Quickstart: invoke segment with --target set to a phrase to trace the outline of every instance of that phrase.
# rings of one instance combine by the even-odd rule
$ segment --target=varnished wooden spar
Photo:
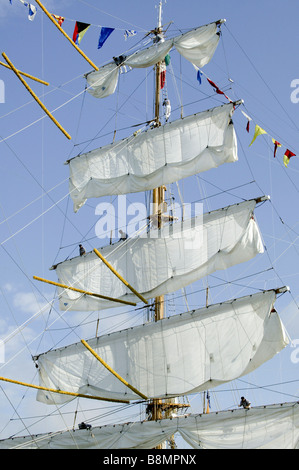
[[[42,84],[46,86],[49,86],[49,83],[33,76],[27,73],[23,72],[19,70],[18,69],[19,74],[24,76],[30,79]],[[12,70],[10,66],[0,61],[0,65],[11,70]]]
[[[148,398],[134,387],[131,385],[116,372],[92,349],[85,340],[81,340],[81,342],[90,352],[104,367],[120,381],[131,390],[136,394],[145,400],[149,399]]]
[[[171,411],[183,407],[182,405],[170,402],[166,403],[158,399],[154,399],[148,406],[148,410],[150,410],[151,414],[150,420],[155,421],[170,417]],[[153,204],[154,216],[157,216],[158,220],[157,228],[161,229],[163,225],[163,220],[162,216],[165,209],[165,186],[163,185],[153,190]],[[160,120],[160,102],[161,80],[161,62],[156,65],[156,75],[155,98],[155,119],[157,128],[161,125]],[[164,306],[165,298],[163,295],[155,298],[155,322],[161,321],[164,317]],[[162,1],[160,1],[159,10],[159,21],[157,30],[157,34],[162,34]],[[174,436],[170,437],[171,448],[175,448]],[[161,449],[163,445],[159,445],[155,449]]]
[[[164,201],[164,187],[162,186],[157,188],[153,189],[153,215],[158,217],[157,229],[162,229],[162,217]],[[156,73],[155,92],[155,119],[157,128],[161,125],[160,120],[160,102],[161,80],[161,63],[157,63],[155,73]],[[149,409],[151,409],[151,420],[155,421],[163,419],[163,415],[162,400],[156,399],[149,404]],[[161,321],[164,317],[164,296],[155,297],[155,322]],[[162,1],[160,1],[159,12],[159,22],[157,30],[157,34],[162,34]],[[161,449],[163,445],[159,445],[155,449]]]
[[[115,399],[111,399],[81,394],[69,392],[58,390],[48,388],[30,384],[10,379],[2,377],[0,377],[0,381],[2,381],[22,386],[48,392],[55,393],[63,395],[72,396],[78,398],[84,398],[96,400],[101,401],[105,401],[119,403],[129,404],[130,402],[128,401]]]
[[[97,249],[94,249],[94,252],[104,263],[118,278],[123,284],[127,287],[141,300],[146,304],[148,304],[148,301],[140,294],[123,278],[112,266]]]
[[[86,55],[75,43],[66,33],[60,26],[57,22],[51,15],[44,6],[39,0],[36,0],[36,2],[44,12],[47,16],[59,30],[64,36],[72,45],[84,58],[97,72],[99,69]]]
[[[5,53],[2,53],[2,55],[10,67],[28,91],[43,110],[53,122],[70,141],[71,137],[66,131],[59,123],[49,111],[37,96],[27,83],[22,77],[20,73],[15,67]]]
[[[124,301],[126,300],[117,299],[90,292],[76,288],[62,284],[44,279],[33,275],[33,279],[42,282],[69,290],[70,290],[87,295],[99,298],[104,300],[108,300],[108,301],[120,303],[125,305],[136,306],[137,304],[132,302]]]

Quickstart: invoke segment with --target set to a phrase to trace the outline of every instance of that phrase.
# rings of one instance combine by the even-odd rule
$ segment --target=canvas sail
[[[145,68],[153,66],[162,61],[173,47],[184,57],[198,67],[202,67],[208,63],[212,58],[218,45],[220,37],[218,31],[218,26],[220,22],[216,22],[209,25],[203,26],[171,39],[165,41],[161,41],[143,50],[134,53],[128,56],[122,56],[117,60],[106,65],[99,70],[90,73],[86,75],[87,81],[90,88],[88,90],[91,95],[97,98],[104,98],[114,93],[117,86],[120,66],[124,65],[134,68]]]
[[[253,371],[272,358],[289,343],[283,326],[276,311],[272,311],[276,298],[275,291],[268,291],[229,302],[170,317],[159,322],[151,323],[93,339],[87,342],[91,348],[115,371],[148,398],[168,398],[172,396],[182,396],[213,388],[236,379]],[[129,389],[105,368],[82,344],[79,343],[41,355],[38,359],[40,386],[48,388],[123,400],[136,400],[141,398]],[[47,404],[62,403],[72,400],[72,397],[38,391],[38,400]]]
[[[74,206],[75,213],[90,198],[98,198],[102,196],[126,194],[150,190],[217,167],[223,164],[237,161],[237,142],[234,128],[231,118],[234,106],[232,103],[193,115],[131,137],[115,143],[78,156],[69,161],[70,175],[69,187]]]
[[[164,226],[160,231],[152,229],[143,236],[98,249],[118,273],[146,299],[149,299],[178,290],[218,270],[225,270],[232,266],[248,261],[264,251],[263,245],[259,229],[253,215],[256,204],[255,199],[227,207],[181,223],[176,223],[171,226]],[[137,298],[104,264],[92,251],[84,256],[65,261],[55,266],[60,284],[81,289],[85,291],[123,300],[135,302]],[[90,311],[118,306],[119,304],[69,290],[59,288],[60,310],[69,310]]]
[[[89,430],[80,430],[50,434],[39,435],[0,441],[0,449],[12,448],[39,449],[151,449],[157,446],[174,435],[180,435],[193,449],[273,449],[290,450],[299,448],[299,406],[296,402],[252,408],[249,412],[244,410],[234,410],[204,415],[192,415],[160,421],[153,421],[102,426],[93,428]]]

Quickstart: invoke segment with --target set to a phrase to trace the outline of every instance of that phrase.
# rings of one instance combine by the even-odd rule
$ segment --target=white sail
[[[187,117],[112,144],[75,157],[69,161],[70,173],[70,194],[74,203],[75,213],[85,203],[88,198],[125,194],[149,190],[164,185],[169,184],[192,175],[206,171],[226,163],[238,161],[236,135],[231,119],[234,104],[228,104],[223,106]]]
[[[179,434],[193,449],[265,449],[290,450],[299,448],[299,406],[297,402],[252,408],[250,411],[240,410],[233,410],[203,415],[191,415],[179,418],[166,419],[161,421],[152,421],[103,426],[80,430],[16,438],[0,442],[0,449],[16,448],[25,449],[152,449],[168,439],[173,435]]]
[[[219,22],[197,28],[189,32],[168,40],[159,42],[143,50],[134,53],[128,56],[123,56],[119,58],[119,62],[112,62],[103,67],[98,71],[92,72],[86,75],[87,81],[90,88],[88,90],[95,98],[103,98],[108,96],[114,92],[117,86],[120,67],[124,65],[134,68],[145,68],[153,66],[164,60],[166,56],[173,47],[184,57],[198,67],[202,67],[208,63],[212,58],[218,45],[220,37],[218,31]]]
[[[298,402],[258,407],[250,410],[237,410],[191,417],[181,426],[179,424],[179,432],[186,442],[195,449],[217,449],[221,450],[238,449],[262,449],[290,450],[299,448],[299,409]]]
[[[264,251],[258,226],[253,217],[256,201],[252,200],[209,213],[184,222],[163,227],[160,231],[153,229],[143,236],[98,249],[118,273],[146,299],[149,299],[178,290],[218,270],[224,270],[232,266],[248,261]],[[137,297],[108,269],[95,253],[91,252],[84,256],[65,261],[56,266],[56,272],[60,283],[66,286],[78,288],[84,291],[128,301],[136,302]],[[66,289],[59,288],[60,308],[66,310],[90,311],[118,306],[119,304]]]
[[[276,311],[272,311],[276,296],[273,290],[171,317],[159,322],[147,324],[90,340],[87,344],[117,373],[148,398],[166,398],[200,392],[234,380],[255,370],[283,349],[289,343],[283,326]],[[82,344],[79,343],[41,355],[38,359],[40,385],[46,388],[121,400],[136,400],[141,397],[129,389],[106,369]],[[73,399],[72,397],[40,391],[37,399],[47,404],[64,403]]]
[[[113,63],[109,63],[103,67],[97,72],[89,74],[87,77],[88,84],[92,87],[87,90],[95,97],[98,98],[104,98],[114,93],[116,89],[118,83],[119,73],[119,68]]]

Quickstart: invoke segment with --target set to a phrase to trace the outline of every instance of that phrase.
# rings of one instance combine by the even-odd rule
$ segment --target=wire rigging
[[[42,195],[37,199],[29,204],[19,211],[0,222],[0,224],[7,222],[11,218],[17,215],[27,207],[36,201],[47,196],[53,202],[53,206],[47,210],[43,210],[39,217],[26,225],[15,234],[20,233],[40,217],[42,217],[48,213],[48,211],[55,207],[59,208],[60,211],[64,217],[60,241],[60,246],[54,262],[55,263],[61,249],[71,247],[74,245],[69,245],[62,247],[63,240],[65,235],[67,221],[68,223],[69,221],[78,232],[82,240],[88,242],[93,239],[86,238],[94,226],[93,225],[84,236],[71,221],[67,215],[69,207],[69,197],[65,196],[57,202],[49,196],[52,190],[46,192],[44,188],[44,182],[40,183],[35,177],[7,143],[7,139],[16,135],[31,126],[33,124],[30,124],[17,132],[0,141],[3,142],[8,146],[11,151],[37,184],[39,185],[42,190]],[[271,267],[257,273],[242,277],[234,281],[224,280],[212,274],[210,278],[224,282],[220,284],[209,287],[214,288],[225,285],[227,287],[232,285],[239,286],[243,288],[250,288],[250,284],[244,285],[239,284],[240,281],[254,277],[256,280],[256,276],[261,275],[267,272],[274,271],[278,279],[282,281],[274,266],[278,260],[282,257],[284,253],[282,253],[272,261],[271,260],[268,250],[266,251]],[[252,167],[249,162],[241,142],[240,143],[248,168],[249,172],[252,178],[251,182],[227,190],[223,190],[218,186],[201,177],[197,176],[197,181],[212,185],[222,193],[226,193],[242,200],[243,199],[232,192],[248,184],[255,183],[260,190],[263,191],[256,180]],[[290,227],[279,214],[271,200],[272,207],[278,219],[283,225],[290,240],[290,244],[286,250],[293,246],[297,255],[299,254],[296,246],[296,242],[299,236],[297,232],[293,229],[296,227]],[[133,95],[140,85],[141,85],[145,82],[151,72],[149,72],[139,85],[119,108],[118,103],[116,112],[97,133],[95,137],[89,141],[82,144],[87,144],[84,148],[84,150],[97,139],[108,123],[110,123],[112,119],[115,119],[115,130],[116,128],[118,113],[127,102]],[[70,334],[74,333],[80,338],[76,330],[80,327],[87,325],[89,322],[89,317],[95,313],[91,312],[88,316],[84,318],[78,323],[72,326],[59,314],[59,321],[63,318],[66,324],[66,329],[69,330],[68,334],[59,341],[64,341]],[[132,404],[125,407],[116,407],[112,409],[108,409],[106,413],[95,416],[89,421],[94,422],[105,417],[111,416],[116,413],[126,410],[130,411],[137,404]],[[81,96],[82,94],[82,103],[77,128],[76,139],[78,134],[86,95],[87,87],[85,87],[85,90],[74,96],[68,101],[55,110],[57,110],[69,103],[71,101]],[[266,86],[284,111],[286,111],[254,65],[242,47],[237,43]],[[52,327],[58,319],[50,323],[50,317],[52,313],[53,304],[51,304],[46,323],[45,329],[43,333],[57,331]],[[271,388],[282,384],[275,384],[264,386],[258,386],[251,383],[240,380],[239,382],[252,386],[252,389],[261,389],[273,391]],[[0,387],[13,408],[16,414],[22,423],[25,429],[29,434],[29,428],[24,423],[24,419],[17,412],[17,407],[16,409],[2,387]],[[139,319],[146,307],[142,307],[141,311],[133,310],[115,315],[124,315],[127,313],[134,312],[135,314],[130,320]],[[174,86],[179,98],[179,105],[177,109],[182,109],[182,100],[179,94],[177,85],[175,81],[175,77],[171,64],[171,71],[174,82]],[[203,199],[199,200],[207,200],[210,198],[220,195],[220,192],[213,196],[207,196],[206,188],[199,185]],[[285,173],[298,193],[299,191],[295,183],[290,177],[288,173]],[[79,0],[79,1],[104,13],[103,11],[83,0]],[[228,78],[229,76],[229,71],[225,49],[223,43],[224,56],[225,56]],[[58,207],[60,203],[67,200],[65,210]],[[14,262],[27,278],[28,277],[23,268],[14,260]],[[172,298],[174,300],[185,297],[186,293],[184,292],[179,295]],[[126,318],[121,322],[119,322],[119,326],[126,324],[128,320]],[[291,240],[290,231],[296,236],[295,240]],[[12,260],[12,257],[3,245],[2,247]],[[57,407],[60,417],[62,417],[61,407]],[[23,335],[23,328],[19,328],[17,332]],[[11,236],[2,242],[2,245],[12,238]],[[190,83],[184,82],[182,76],[180,78],[181,83],[187,83],[190,87]],[[288,116],[298,131],[298,128],[288,114]],[[206,289],[202,289],[192,293],[193,295]],[[235,388],[235,392],[243,390],[241,388]],[[298,309],[299,307],[294,296],[293,299],[297,306]],[[121,19],[107,13],[106,13],[118,20]],[[217,95],[212,98],[218,100]],[[228,30],[235,40],[237,42],[232,33]],[[205,99],[210,98],[207,94]],[[284,382],[286,385],[291,382]],[[217,390],[212,393],[217,394]],[[52,413],[45,417],[45,418],[49,417]],[[116,98],[119,99],[119,93]],[[26,342],[27,349],[29,345]],[[290,394],[288,395],[293,397],[295,396]],[[78,402],[76,406],[80,406]],[[67,425],[66,429],[70,429]],[[77,146],[81,144],[74,144]],[[91,323],[94,320],[90,320]],[[250,390],[248,387],[246,390]],[[63,184],[64,182],[58,184]]]

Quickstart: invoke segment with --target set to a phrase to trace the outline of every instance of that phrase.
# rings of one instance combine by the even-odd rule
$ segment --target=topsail
[[[237,141],[233,124],[231,119],[235,105],[231,103],[181,119],[130,137],[123,140],[78,156],[69,161],[70,173],[70,194],[73,200],[75,213],[83,205],[88,198],[125,194],[150,190],[211,169],[226,163],[236,162],[238,158],[237,151]]]
[[[250,260],[260,253],[265,252],[259,229],[253,214],[257,203],[255,199],[208,213],[183,222],[164,227],[160,230],[153,229],[141,236],[111,245],[98,250],[117,272],[147,300],[162,295],[176,291],[218,270],[224,270],[230,267]],[[65,261],[55,266],[60,284],[93,293],[128,301],[136,302],[136,297],[104,264],[94,252]],[[116,303],[71,291],[72,290],[59,288],[60,308],[64,310],[72,310],[87,311],[115,307]]]
[[[299,407],[298,402],[255,407],[248,412],[244,410],[232,410],[216,413],[195,415],[149,422],[131,422],[123,424],[95,427],[89,430],[80,430],[16,438],[0,442],[0,448],[33,449],[151,449],[168,439],[173,435],[178,434],[194,449],[273,449],[290,450],[299,448]]]
[[[179,315],[175,315],[160,321],[99,337],[88,341],[89,346],[115,371],[148,398],[166,398],[200,392],[234,380],[253,371],[272,358],[288,344],[288,338],[277,312],[273,309],[276,298],[274,290],[262,293]],[[53,350],[38,357],[40,385],[47,388],[108,398],[128,400],[137,400],[139,396],[116,378],[80,343],[57,350]],[[67,402],[73,398],[39,391],[38,400],[48,404]]]
[[[202,67],[208,63],[212,58],[219,43],[220,34],[218,31],[218,26],[223,21],[221,21],[197,28],[189,32],[168,40],[159,42],[146,49],[136,52],[128,56],[120,56],[110,63],[101,68],[97,71],[92,72],[86,76],[90,88],[88,90],[95,98],[104,98],[112,94],[116,89],[121,66],[128,66],[134,68],[145,68],[150,67],[164,60],[166,56],[173,47],[185,58],[198,67]]]

